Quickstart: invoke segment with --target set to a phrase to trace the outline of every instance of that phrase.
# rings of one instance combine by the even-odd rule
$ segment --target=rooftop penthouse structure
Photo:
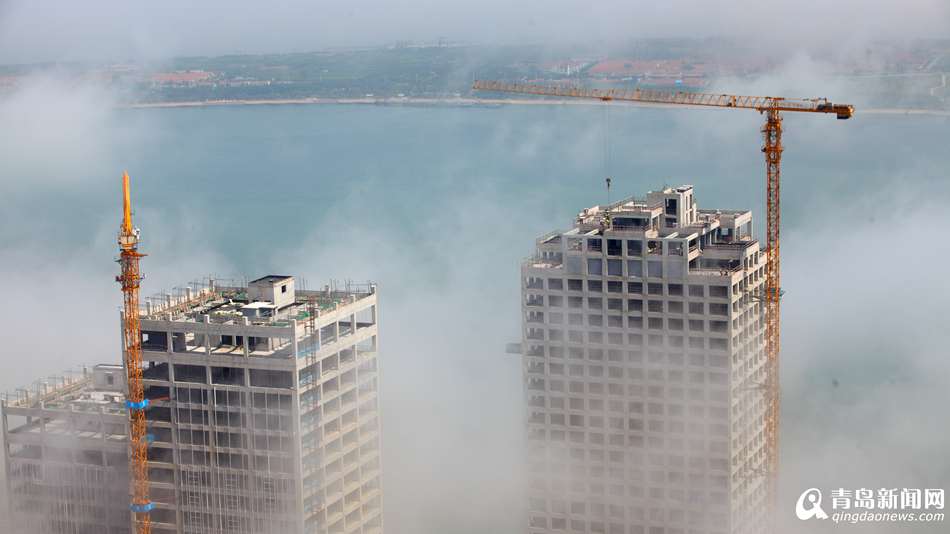
[[[766,254],[754,237],[750,211],[699,209],[692,186],[685,185],[582,210],[569,230],[548,233],[537,240],[535,254],[522,264],[523,362],[528,437],[529,497],[528,533],[537,534],[563,530],[595,534],[716,534],[757,533],[767,531],[764,424],[766,404],[761,385],[765,376],[763,284]]]
[[[291,276],[270,275],[246,283],[214,281],[193,284],[169,294],[146,299],[141,322],[145,393],[148,400],[149,467],[152,531],[156,533],[378,533],[382,530],[380,477],[376,286],[370,284],[302,291]]]

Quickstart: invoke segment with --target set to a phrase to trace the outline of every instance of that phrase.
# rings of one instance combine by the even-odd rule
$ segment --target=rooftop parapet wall
[[[261,289],[261,280],[270,281],[270,276],[250,282],[212,279],[206,282],[193,282],[187,286],[175,288],[173,292],[162,292],[144,299],[143,319],[195,322],[197,317],[205,314],[222,317],[212,322],[227,322],[229,313],[233,318],[245,314],[240,311],[245,306],[261,300],[267,292]],[[275,304],[277,313],[262,317],[258,315],[251,317],[251,324],[286,327],[292,319],[306,320],[306,308],[312,301],[319,310],[325,311],[335,309],[340,305],[354,302],[376,293],[376,286],[373,282],[359,283],[348,283],[342,288],[330,284],[319,290],[296,289],[292,277],[280,277],[284,282],[264,284],[276,288],[275,293],[282,295]],[[289,287],[286,292],[280,291],[283,286]],[[289,295],[293,300],[283,301]]]
[[[65,399],[70,395],[87,388],[92,384],[93,378],[92,373],[88,367],[84,366],[78,370],[69,370],[58,376],[53,376],[38,380],[26,387],[18,388],[13,391],[0,394],[0,399],[4,406],[23,408],[39,406],[45,402]]]
[[[594,206],[581,211],[572,229],[546,233],[537,239],[535,255],[523,261],[522,270],[527,273],[557,268],[567,275],[583,275],[638,278],[683,278],[693,275],[737,278],[745,268],[755,268],[764,252],[753,236],[751,211],[745,210],[700,210],[693,196],[693,187],[686,185],[648,193],[646,199],[632,197],[604,206]]]
[[[210,357],[220,362],[235,358],[266,358],[274,361],[268,364],[278,365],[277,360],[294,360],[314,351],[314,346],[323,347],[348,331],[375,325],[376,287],[373,283],[359,284],[350,283],[341,288],[327,286],[320,290],[294,290],[294,302],[281,308],[271,305],[263,305],[247,292],[249,286],[242,284],[225,285],[215,284],[212,291],[204,293],[198,298],[151,315],[142,319],[143,347],[149,360],[182,363],[190,358]],[[313,329],[326,330],[316,344],[310,341]],[[272,286],[279,287],[288,281],[288,277],[280,277]]]
[[[79,371],[71,371],[58,376],[34,382],[30,387],[18,389],[12,393],[4,395],[0,403],[4,415],[34,417],[34,423],[46,419],[52,420],[73,421],[77,426],[90,417],[94,419],[103,415],[118,416],[123,423],[128,412],[124,404],[125,394],[121,391],[124,386],[120,376],[115,375],[116,367],[121,372],[121,367],[110,365],[99,365],[90,370],[87,366]],[[19,432],[21,428],[8,428],[11,434]],[[107,383],[107,376],[112,376],[112,383]],[[27,423],[26,430],[36,425]]]

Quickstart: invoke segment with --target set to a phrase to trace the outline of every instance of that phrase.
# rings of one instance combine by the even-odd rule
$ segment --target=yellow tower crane
[[[780,328],[780,166],[782,151],[782,112],[800,112],[834,114],[839,119],[850,119],[854,112],[854,106],[845,104],[834,104],[823,98],[807,99],[789,99],[778,97],[746,96],[685,92],[674,92],[634,89],[600,89],[508,83],[497,81],[475,81],[473,87],[475,91],[510,93],[607,101],[625,101],[657,104],[749,109],[765,114],[767,120],[761,131],[764,139],[762,149],[766,163],[766,189],[767,249],[765,290],[761,297],[766,313],[765,347],[767,358],[767,374],[763,386],[767,399],[765,430],[766,452],[767,501],[771,507],[769,514],[773,525],[777,494],[779,417],[780,405],[779,369]]]
[[[118,235],[120,254],[118,261],[121,267],[121,274],[115,278],[121,285],[123,296],[123,334],[124,362],[127,374],[127,396],[126,405],[130,413],[130,443],[131,509],[135,518],[136,534],[149,534],[151,529],[150,512],[154,507],[149,498],[148,463],[147,453],[148,441],[145,412],[150,402],[145,398],[143,385],[141,333],[139,309],[139,292],[141,277],[139,263],[144,254],[138,252],[140,230],[132,225],[132,220],[128,172],[122,176],[123,198],[123,216]]]

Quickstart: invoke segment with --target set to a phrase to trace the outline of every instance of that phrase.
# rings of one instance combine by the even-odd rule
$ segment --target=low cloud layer
[[[119,141],[113,101],[108,90],[95,84],[68,81],[66,77],[54,72],[48,75],[31,76],[15,91],[0,100],[0,120],[4,126],[0,131],[0,157],[4,162],[4,175],[0,188],[23,187],[23,180],[40,178],[38,185],[47,187],[60,185],[75,186],[82,176],[103,160]]]
[[[893,186],[866,192],[854,200],[826,198],[815,201],[808,221],[783,237],[783,286],[787,289],[783,310],[783,495],[784,515],[794,529],[793,506],[798,494],[808,488],[946,488],[950,480],[950,463],[941,452],[950,447],[950,434],[942,424],[944,407],[950,404],[950,365],[945,357],[948,335],[942,307],[950,296],[943,266],[950,260],[946,248],[935,244],[931,233],[919,230],[944,227],[950,220],[944,205],[948,190],[934,189],[940,200],[930,198],[922,189]],[[861,533],[942,532],[943,525],[881,525],[862,525]],[[831,524],[810,531],[833,532]]]
[[[18,304],[0,309],[0,321],[13,332],[6,343],[0,392],[82,364],[118,361],[118,312],[122,297],[114,278],[118,271],[115,235],[120,220],[121,172],[145,150],[144,136],[159,126],[145,114],[132,115],[118,111],[114,93],[96,84],[54,74],[31,77],[17,91],[0,100],[0,195],[3,199],[0,215],[0,253],[4,260],[0,268],[11,301]],[[146,171],[136,175],[133,167],[133,191],[136,196],[135,218],[140,225],[146,220],[145,246],[176,252],[157,261],[147,261],[148,289],[154,292],[183,283],[181,270],[194,277],[229,268],[216,252],[193,240],[204,221],[178,203],[163,207],[160,212],[140,193],[156,187],[162,177]]]

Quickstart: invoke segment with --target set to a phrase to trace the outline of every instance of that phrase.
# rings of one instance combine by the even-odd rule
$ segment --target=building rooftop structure
[[[150,350],[166,344],[167,340],[149,334],[156,323],[164,322],[185,323],[203,323],[223,334],[248,331],[249,336],[247,343],[225,343],[234,340],[226,336],[221,343],[206,347],[210,354],[230,354],[243,351],[248,356],[290,357],[294,355],[292,345],[308,336],[303,326],[314,317],[326,317],[349,305],[375,296],[376,286],[371,283],[348,283],[340,287],[328,285],[319,290],[298,290],[294,288],[293,277],[269,275],[246,283],[234,280],[209,280],[205,282],[194,282],[171,293],[166,293],[146,298],[142,312],[143,350]],[[173,341],[176,345],[175,352],[203,352],[205,347],[194,344],[196,336],[181,335]],[[343,335],[349,333],[344,326]]]
[[[686,256],[687,263],[670,262],[671,276],[681,275],[687,267],[689,274],[739,277],[741,269],[742,251],[755,252],[759,250],[758,241],[753,238],[752,213],[748,210],[703,210],[698,208],[693,196],[693,185],[684,185],[650,192],[643,198],[631,197],[604,206],[598,205],[582,210],[575,219],[574,227],[566,231],[553,231],[537,239],[538,253],[528,262],[536,266],[581,271],[583,266],[564,264],[565,257],[561,250],[561,240],[567,241],[567,251],[582,251],[585,238],[604,236],[609,233],[618,245],[626,235],[645,237],[643,255],[659,260],[663,256]],[[612,251],[606,251],[608,256],[620,256]],[[567,262],[580,260],[569,256]]]
[[[30,410],[63,411],[85,413],[127,414],[124,404],[124,372],[121,365],[107,364],[100,364],[91,368],[85,367],[35,381],[29,386],[2,394],[0,400],[11,414],[16,410]],[[26,425],[10,429],[11,433],[37,431],[38,425]],[[49,432],[54,431],[56,426],[63,426],[63,422],[59,420],[48,421],[44,431]]]
[[[333,283],[316,290],[296,289],[293,276],[270,275],[247,282],[233,279],[211,279],[198,281],[144,298],[142,318],[181,320],[188,321],[206,313],[219,318],[239,315],[242,308],[255,303],[279,304],[273,301],[284,301],[283,305],[277,305],[279,314],[264,316],[252,323],[261,325],[280,326],[292,319],[303,320],[307,318],[307,307],[313,304],[324,313],[339,306],[372,295],[376,286],[370,282],[363,283],[347,282],[343,284]]]

